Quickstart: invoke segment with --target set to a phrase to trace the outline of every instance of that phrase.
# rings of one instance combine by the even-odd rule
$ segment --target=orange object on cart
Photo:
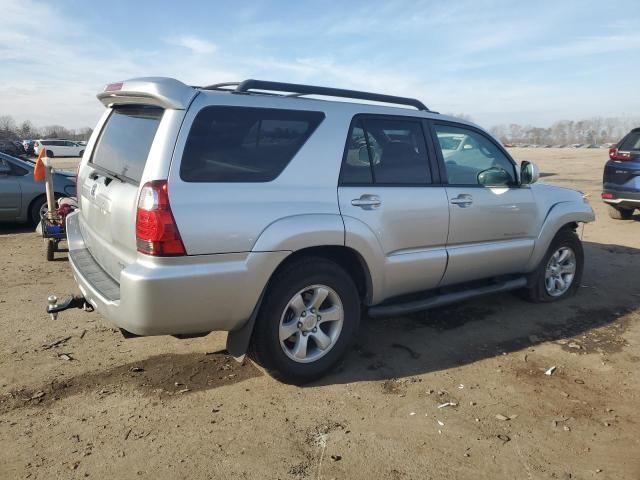
[[[46,148],[42,147],[37,158],[33,174],[35,182],[40,182],[45,180],[45,168],[43,160],[42,160],[45,155]]]

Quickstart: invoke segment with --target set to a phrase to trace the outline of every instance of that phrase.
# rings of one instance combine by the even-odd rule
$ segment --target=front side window
[[[324,114],[320,112],[258,108],[213,106],[202,109],[197,115],[190,130],[185,147],[180,168],[181,179],[188,182],[267,182],[276,178],[296,154],[324,118]]]
[[[438,141],[438,146],[444,160],[448,183],[452,185],[475,185],[498,186],[514,185],[516,181],[514,165],[499,148],[496,144],[483,135],[473,130],[462,127],[435,124],[434,128]]]
[[[386,185],[431,184],[432,180],[421,121],[376,118],[356,119],[353,124],[349,136],[341,173],[341,184],[372,184]]]

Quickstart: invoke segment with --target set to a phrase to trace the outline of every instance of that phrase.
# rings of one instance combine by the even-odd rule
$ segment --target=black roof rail
[[[206,90],[226,90],[228,91],[229,89],[224,87],[236,87],[242,83],[240,82],[225,82],[221,83],[218,83],[202,87],[197,87]]]
[[[237,86],[232,92],[237,93],[249,93],[253,90],[288,93],[286,96],[292,96],[315,95],[355,99],[410,106],[423,111],[430,111],[422,102],[416,99],[412,98],[396,96],[360,91],[317,86],[289,83],[249,79],[242,82],[230,82],[215,84],[202,88],[208,90],[230,90],[223,87]]]

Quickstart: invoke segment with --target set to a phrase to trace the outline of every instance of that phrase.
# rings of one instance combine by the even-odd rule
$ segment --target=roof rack
[[[410,106],[423,111],[430,111],[422,102],[416,99],[361,91],[316,86],[290,83],[249,79],[242,82],[231,82],[219,83],[201,88],[207,90],[221,90],[230,91],[234,93],[250,93],[255,90],[268,91],[259,93],[276,92],[289,93],[285,96],[292,96],[297,97],[305,95],[315,95],[355,99]],[[228,88],[233,86],[237,87],[232,90]]]

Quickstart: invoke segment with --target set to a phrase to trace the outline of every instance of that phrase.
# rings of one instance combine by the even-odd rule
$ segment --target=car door
[[[20,184],[13,171],[12,164],[8,161],[0,156],[0,220],[9,221],[14,221],[19,215],[22,201],[21,197],[22,195]]]
[[[72,156],[77,156],[79,152],[79,146],[75,142],[69,141],[65,141],[65,156],[71,157]]]
[[[537,209],[532,192],[528,185],[519,185],[515,163],[495,140],[480,130],[467,125],[437,121],[430,123],[438,160],[447,182],[446,191],[449,203],[450,221],[447,243],[448,263],[442,286],[511,273],[520,273],[532,253],[536,234]]]
[[[424,125],[421,119],[406,117],[360,115],[355,117],[350,128],[342,166],[338,191],[340,210],[345,222],[347,246],[356,246],[360,240],[353,231],[363,226],[376,243],[376,254],[383,257],[382,266],[384,281],[383,296],[386,298],[436,287],[440,281],[446,265],[446,242],[449,218],[447,199],[444,188],[439,183],[433,151],[424,134]]]

